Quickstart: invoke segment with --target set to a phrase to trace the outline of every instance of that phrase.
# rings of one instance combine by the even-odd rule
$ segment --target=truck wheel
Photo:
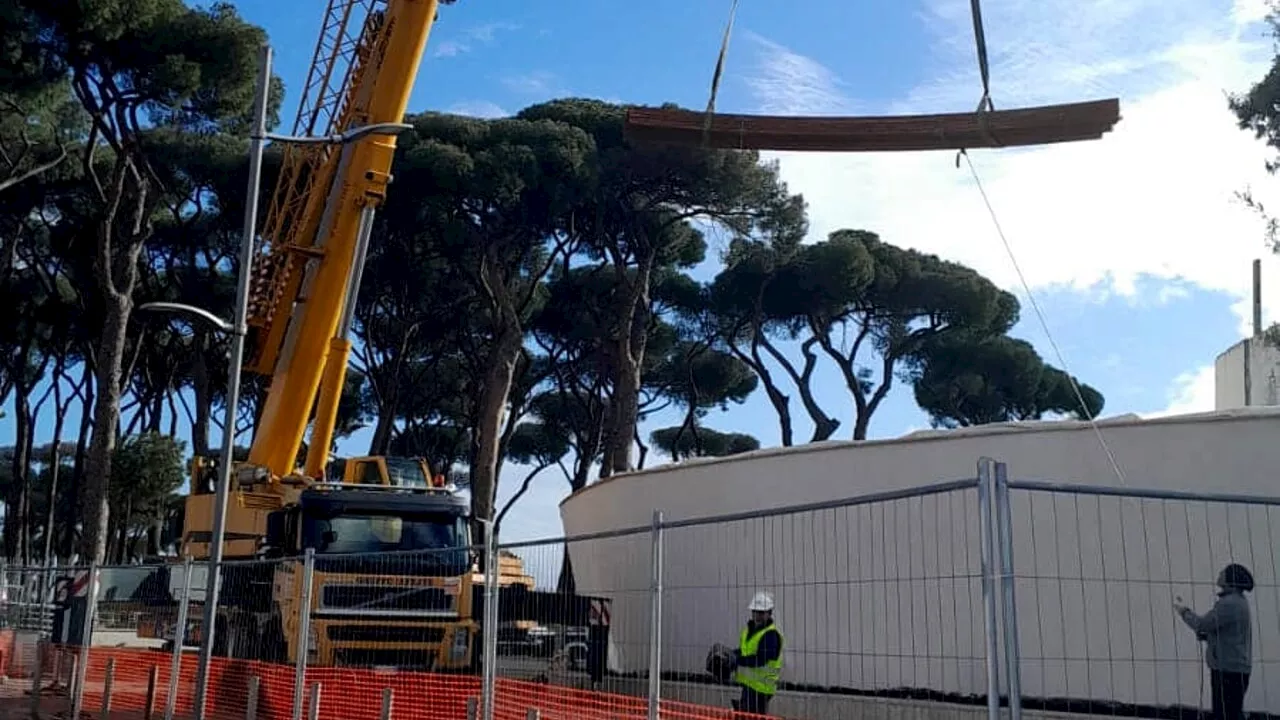
[[[227,657],[230,645],[228,632],[230,630],[228,621],[223,617],[220,616],[215,618],[215,635],[213,645],[213,655],[220,657]]]
[[[483,650],[484,646],[483,633],[477,630],[472,639],[471,660],[468,669],[469,674],[478,676],[482,674],[483,668]]]
[[[286,660],[286,645],[280,617],[274,615],[269,618],[262,629],[262,658],[268,662],[283,664]]]
[[[231,644],[229,656],[239,659],[256,659],[259,648],[260,640],[259,624],[256,618],[249,616],[241,618],[231,626],[229,637]]]
[[[574,670],[586,670],[588,654],[587,648],[579,644],[570,645],[567,649],[570,667]]]

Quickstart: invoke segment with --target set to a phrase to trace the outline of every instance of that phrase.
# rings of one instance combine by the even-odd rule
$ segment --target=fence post
[[[380,720],[391,720],[393,704],[393,689],[389,687],[383,689],[382,698],[382,705],[381,709]]]
[[[998,658],[998,634],[996,601],[994,585],[994,533],[993,528],[994,460],[983,457],[978,461],[978,491],[981,549],[981,567],[985,638],[986,642],[987,706],[989,720],[999,720],[1000,704]]]
[[[145,697],[144,720],[152,720],[154,713],[154,709],[156,697],[158,691],[159,673],[159,665],[152,665],[149,671],[147,688]]]
[[[478,716],[478,702],[477,698],[469,697],[466,702],[466,720],[477,720]]]
[[[650,583],[651,593],[651,622],[650,655],[648,671],[648,720],[658,720],[661,693],[662,645],[663,556],[663,539],[664,519],[662,511],[654,511],[652,519],[651,542],[651,559],[652,563]]]
[[[313,548],[306,548],[300,591],[298,635],[295,645],[296,649],[293,705],[292,710],[292,720],[302,720],[303,708],[305,697],[305,679],[310,643],[311,602],[313,589],[315,556]]]
[[[73,672],[71,692],[72,696],[72,718],[80,718],[83,710],[83,698],[94,622],[96,618],[97,600],[99,585],[99,569],[96,561],[89,564],[86,592],[86,602],[81,631],[81,646],[76,660],[73,666]]]
[[[540,720],[540,711],[536,708],[531,707],[527,711],[526,716],[526,720]]]
[[[79,655],[68,653],[67,657],[69,658],[70,666],[68,676],[68,691],[73,693],[75,679],[78,675],[79,671]]]
[[[260,677],[256,675],[252,675],[249,680],[245,720],[256,720],[258,708],[260,691]]]
[[[1002,462],[994,464],[995,505],[998,536],[1000,572],[1002,584],[1002,595],[1006,670],[1011,720],[1021,720],[1022,716],[1020,677],[1020,652],[1015,584],[1010,492],[1008,484],[1007,465]]]
[[[491,520],[486,520],[484,524],[485,532],[485,570],[484,574],[485,590],[484,614],[482,628],[483,649],[482,662],[482,693],[479,705],[482,720],[493,720],[496,692],[497,640],[499,620],[498,604],[499,600],[499,567],[497,525]]]
[[[176,624],[174,628],[173,648],[172,653],[164,716],[164,720],[173,720],[175,711],[182,656],[185,639],[190,601],[191,578],[192,572],[192,558],[189,554],[184,558],[183,567],[183,578],[181,595],[178,599]]]
[[[35,666],[32,677],[31,700],[31,716],[34,720],[40,717],[40,701],[42,692],[43,672],[43,667],[47,650],[46,646],[48,642],[42,638],[38,638],[36,645],[36,651]]]
[[[55,644],[51,637],[49,641],[53,655],[52,660],[52,675],[50,689],[55,691],[60,688],[63,674],[63,659],[64,653],[61,647]]]
[[[321,683],[317,682],[311,686],[310,700],[308,708],[308,720],[318,720],[322,688]]]
[[[51,564],[45,569],[41,591],[42,595],[41,606],[41,632],[51,644],[54,643],[53,630],[55,611],[55,602],[56,568]]]
[[[105,671],[104,687],[102,696],[100,716],[101,720],[109,720],[115,671],[115,657],[108,658]]]

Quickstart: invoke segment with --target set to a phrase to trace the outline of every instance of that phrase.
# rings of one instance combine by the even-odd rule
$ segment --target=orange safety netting
[[[384,671],[348,668],[308,668],[303,703],[307,703],[313,686],[320,685],[319,720],[380,720],[384,689],[393,690],[392,715],[393,720],[460,720],[466,716],[468,700],[481,696],[481,682],[478,677],[415,672]],[[110,664],[112,711],[144,713],[150,698],[155,717],[161,716],[166,703],[172,658],[169,653],[125,648],[92,648],[89,654],[83,705],[86,711],[95,712],[101,708]],[[494,720],[525,720],[529,708],[537,708],[543,720],[641,720],[647,716],[647,700],[638,697],[499,678],[495,689]],[[252,677],[258,677],[258,720],[290,720],[294,698],[294,667],[257,661],[214,658],[210,671],[206,717],[222,720],[240,720],[246,716]],[[663,700],[663,720],[729,720],[734,714],[728,709]],[[178,717],[191,714],[195,682],[196,655],[188,654],[181,659],[175,707]],[[79,648],[63,647],[45,655],[45,684],[55,664],[61,667],[64,681],[70,663],[65,659],[79,655]]]

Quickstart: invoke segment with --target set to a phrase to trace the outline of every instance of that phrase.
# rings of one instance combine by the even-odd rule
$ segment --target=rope
[[[982,94],[975,110],[979,127],[979,131],[991,147],[1000,147],[1001,143],[994,137],[990,130],[988,112],[994,111],[994,104],[991,98],[988,52],[985,36],[984,23],[982,17],[981,0],[970,0],[971,12],[976,48],[976,53],[982,87]],[[960,158],[964,152],[963,148],[956,156],[956,167],[960,168]]]
[[[703,129],[703,146],[709,145],[715,110],[715,104],[718,94],[718,90],[724,67],[739,0],[732,0],[728,20],[723,35],[713,76],[708,104],[706,108]]]
[[[966,151],[961,150],[957,160],[963,156],[1001,242],[1014,269],[1025,294],[1051,346],[1057,361],[1066,375],[1082,413],[1089,423],[1101,447],[1105,453],[1112,469],[1121,486],[1127,485],[1125,476],[1112,450],[1108,444],[1093,414],[1089,409],[1075,377],[1071,372],[1064,355],[1051,332],[1045,316],[1023,272],[974,164]]]
[[[990,79],[987,47],[980,0],[971,0],[971,13],[977,52],[977,57],[983,90],[982,98],[979,103],[978,110],[994,109],[990,99]]]

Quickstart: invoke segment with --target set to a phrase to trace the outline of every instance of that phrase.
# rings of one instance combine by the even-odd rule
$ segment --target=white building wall
[[[770,588],[778,597],[778,620],[787,637],[786,681],[866,689],[912,687],[967,694],[985,691],[984,641],[976,492],[958,492],[793,515],[665,530],[663,662],[667,672],[699,672],[712,643],[733,644],[753,591]],[[1170,605],[1177,594],[1204,611],[1212,603],[1215,572],[1228,561],[1242,561],[1254,571],[1259,587],[1253,596],[1255,668],[1248,708],[1280,713],[1280,609],[1276,576],[1280,568],[1280,509],[1014,491],[1012,509],[1024,694],[1039,697],[1070,697],[1161,705],[1196,705],[1202,667],[1190,632],[1175,618]],[[1085,423],[1064,422],[995,426],[952,432],[924,432],[898,440],[824,444],[667,466],[604,480],[565,500],[561,513],[569,536],[648,525],[656,508],[670,521],[828,501],[974,476],[977,459],[985,454],[1008,463],[1012,478],[1107,486],[1120,485],[1094,430]],[[1101,432],[1132,488],[1280,496],[1280,410],[1249,410],[1143,421],[1133,417],[1101,422]],[[649,533],[569,544],[579,592],[613,597],[613,656],[620,671],[645,669],[649,648],[651,537]]]
[[[1280,349],[1258,338],[1242,340],[1215,359],[1215,409],[1226,410],[1254,406],[1280,406]]]

